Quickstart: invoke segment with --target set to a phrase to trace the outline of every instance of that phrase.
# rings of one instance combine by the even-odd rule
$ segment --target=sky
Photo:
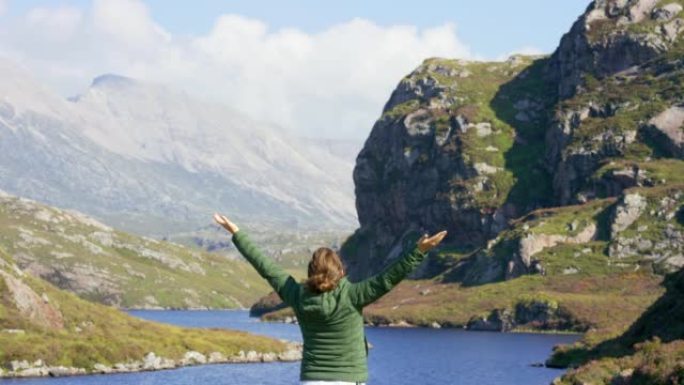
[[[514,53],[552,53],[561,37],[588,5],[588,0],[500,0],[496,1],[430,0],[413,1],[365,0],[328,1],[316,0],[144,0],[0,0],[0,58],[13,61],[29,70],[34,76],[65,97],[84,93],[93,78],[104,73],[114,73],[181,89],[198,98],[228,105],[256,119],[268,121],[302,136],[365,139],[396,84],[426,58],[435,56],[475,60],[502,60]]]

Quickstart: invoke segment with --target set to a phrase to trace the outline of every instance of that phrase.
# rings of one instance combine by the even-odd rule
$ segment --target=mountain
[[[551,57],[513,57],[505,62],[472,62],[430,58],[398,84],[357,159],[354,177],[360,227],[342,248],[352,276],[360,277],[377,271],[396,256],[407,232],[449,230],[445,252],[450,258],[434,258],[417,276],[430,278],[450,269],[450,278],[467,284],[493,282],[534,273],[562,274],[539,251],[563,244],[565,255],[581,252],[587,241],[603,242],[597,250],[605,266],[640,265],[664,274],[684,266],[680,212],[684,165],[682,149],[682,84],[683,23],[678,2],[639,1],[594,1],[563,38]],[[534,224],[514,225],[532,217],[576,216],[577,222],[559,221],[559,225],[543,224],[542,238]],[[488,270],[472,274],[467,266]],[[640,192],[625,192],[634,187]]]
[[[624,330],[662,294],[662,277],[684,267],[684,113],[684,40],[679,33],[684,29],[683,1],[592,1],[550,56],[514,56],[503,62],[488,62],[429,58],[399,82],[359,153],[353,175],[360,227],[340,248],[352,281],[374,274],[396,258],[416,233],[449,230],[448,238],[408,280],[364,312],[366,321],[372,324],[450,326],[484,330]],[[265,299],[261,311],[278,306]],[[287,309],[265,317],[286,317]]]
[[[351,195],[352,142],[299,138],[272,124],[255,121],[227,107],[197,100],[184,93],[160,85],[150,84],[115,75],[104,75],[95,79],[88,91],[69,100],[63,99],[31,78],[24,70],[4,60],[0,64],[0,95],[0,188],[14,194],[24,196],[57,206],[77,209],[123,229],[156,236],[189,231],[208,224],[207,213],[222,210],[241,220],[261,226],[313,229],[349,229],[356,224]]]
[[[0,247],[10,255],[19,268],[45,280],[60,288],[74,293],[85,299],[123,308],[228,308],[245,307],[267,292],[267,285],[247,263],[238,258],[234,251],[231,258],[217,253],[209,253],[197,248],[188,248],[173,243],[135,235],[117,230],[79,212],[55,208],[30,200],[1,193],[0,198]],[[223,233],[225,242],[230,242],[229,237]]]
[[[165,369],[204,363],[286,360],[297,359],[297,352],[288,344],[265,337],[227,330],[189,329],[140,320],[110,307],[85,301],[21,270],[5,252],[0,250],[0,350],[0,377],[58,376],[90,373],[102,373]]]

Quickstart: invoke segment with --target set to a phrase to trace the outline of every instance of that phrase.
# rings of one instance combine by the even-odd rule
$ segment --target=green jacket
[[[278,294],[282,300],[294,310],[302,333],[304,345],[300,374],[301,381],[333,381],[366,382],[368,377],[367,356],[362,309],[388,292],[421,263],[426,256],[416,247],[405,253],[381,273],[358,283],[351,283],[346,278],[342,278],[334,290],[319,294],[310,292],[306,286],[299,283],[269,258],[265,257],[252,243],[244,231],[240,230],[233,237],[233,242],[241,253]]]

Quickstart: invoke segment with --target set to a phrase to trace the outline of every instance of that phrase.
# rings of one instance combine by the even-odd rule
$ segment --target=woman
[[[302,285],[263,254],[252,244],[247,235],[225,216],[214,214],[214,220],[233,235],[232,240],[239,251],[278,294],[283,301],[293,309],[298,320],[303,337],[304,345],[300,374],[302,385],[340,385],[365,383],[368,377],[367,364],[367,345],[365,339],[362,309],[388,292],[422,262],[427,252],[439,244],[447,234],[445,230],[430,237],[423,235],[413,248],[405,251],[403,255],[381,273],[359,283],[352,283],[347,280],[341,260],[333,250],[323,247],[316,250],[308,266],[308,278]]]

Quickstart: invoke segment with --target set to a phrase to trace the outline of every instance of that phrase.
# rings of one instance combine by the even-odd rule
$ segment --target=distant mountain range
[[[291,229],[352,229],[356,224],[351,173],[360,142],[296,137],[276,125],[252,119],[228,107],[197,100],[180,91],[116,75],[102,75],[83,94],[67,100],[36,81],[27,71],[6,60],[0,60],[0,188],[10,193],[31,198],[56,206],[80,210],[117,227],[147,235],[158,236],[189,231],[208,224],[211,211],[221,210],[234,216],[237,220],[265,226],[286,226]]]

